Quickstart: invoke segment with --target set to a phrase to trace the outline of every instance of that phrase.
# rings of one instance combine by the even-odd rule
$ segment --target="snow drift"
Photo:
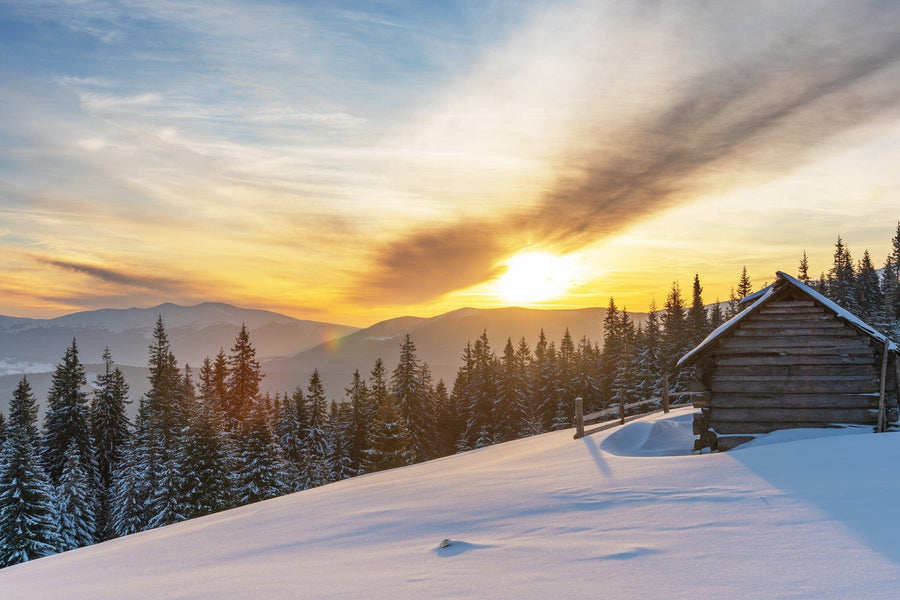
[[[690,409],[682,409],[573,441],[571,431],[554,432],[393,471],[366,476],[0,570],[0,591],[8,598],[85,599],[112,598],[549,598],[693,598],[720,597],[801,598],[896,598],[900,572],[900,517],[896,508],[900,494],[900,435],[834,430],[814,439],[809,432],[780,432],[767,444],[757,443],[723,454],[691,455]]]

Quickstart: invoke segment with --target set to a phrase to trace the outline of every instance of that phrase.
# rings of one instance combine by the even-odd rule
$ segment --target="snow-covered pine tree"
[[[146,446],[144,437],[146,433],[139,421],[136,431],[126,444],[122,456],[113,473],[113,492],[110,519],[110,526],[115,536],[119,537],[146,530],[149,519],[147,509],[150,493],[149,473],[145,472],[146,463],[142,460]]]
[[[871,260],[868,250],[866,248],[862,259],[858,262],[857,273],[854,282],[854,292],[857,309],[857,314],[864,322],[872,324],[882,320],[883,298],[879,276]]]
[[[90,411],[90,421],[97,481],[95,486],[97,498],[96,517],[96,536],[99,541],[110,539],[115,535],[110,524],[110,512],[112,504],[113,487],[113,475],[120,461],[130,434],[128,420],[125,408],[129,391],[129,387],[121,370],[115,365],[108,347],[103,352],[104,371],[98,379],[96,388],[93,395]]]
[[[604,320],[604,334],[603,347],[600,359],[599,378],[600,394],[602,406],[597,408],[605,408],[611,405],[615,400],[615,379],[617,366],[622,358],[623,348],[623,342],[621,328],[620,314],[614,300],[611,296]]]
[[[674,282],[663,310],[662,317],[663,333],[662,337],[663,359],[663,369],[668,372],[671,389],[685,389],[692,375],[691,369],[676,369],[676,363],[681,357],[692,348],[691,339],[688,333],[684,302],[681,295],[678,283]],[[741,289],[739,293],[745,291]]]
[[[490,445],[495,441],[497,417],[494,413],[495,403],[498,394],[497,387],[497,375],[496,358],[491,350],[486,331],[476,341],[473,348],[474,363],[465,392],[465,399],[462,407],[467,419],[464,436],[467,448],[478,448]]]
[[[409,447],[409,437],[402,418],[392,396],[386,394],[379,406],[378,415],[372,437],[372,467],[374,471],[379,471],[411,464],[411,459]]]
[[[699,274],[695,274],[692,289],[692,303],[688,313],[687,322],[691,345],[695,345],[700,343],[710,331],[708,314],[703,302],[702,295],[703,288],[700,286]]]
[[[278,496],[290,490],[283,476],[284,471],[279,455],[279,450],[269,425],[269,421],[263,402],[257,400],[252,402],[237,439],[237,444],[240,451],[237,457],[234,485],[238,505],[243,505]]]
[[[577,394],[576,389],[576,352],[574,342],[567,327],[560,344],[556,365],[557,374],[556,378],[555,403],[552,430],[564,429],[572,426],[574,399]]]
[[[259,394],[259,385],[263,376],[259,363],[256,359],[256,351],[251,342],[246,324],[243,324],[231,350],[228,360],[228,370],[226,404],[226,415],[231,420],[240,422],[247,418],[250,408],[256,400]]]
[[[10,415],[7,430],[7,438],[0,460],[0,568],[56,553],[58,545],[57,524],[54,507],[54,493],[37,454],[36,441],[37,404],[27,378],[23,377],[15,391],[9,407]]]
[[[518,395],[519,373],[515,350],[509,337],[500,358],[496,399],[493,411],[498,415],[496,441],[500,442],[517,438],[524,416],[519,411]]]
[[[592,412],[599,402],[599,385],[598,381],[599,353],[587,336],[582,336],[577,349],[575,372],[576,385],[573,396],[582,398],[586,412]]]
[[[842,307],[854,313],[858,311],[855,293],[855,275],[853,263],[849,249],[844,245],[840,236],[838,236],[833,257],[833,264],[827,279],[827,296]]]
[[[535,402],[541,421],[542,431],[548,431],[552,428],[556,405],[555,393],[557,389],[556,356],[555,346],[551,341],[549,344],[542,328],[534,351],[534,386]]]
[[[349,409],[347,428],[347,447],[346,452],[350,462],[350,467],[354,475],[366,472],[369,465],[370,442],[369,438],[376,416],[376,412],[365,382],[357,369],[353,374],[350,386],[344,390],[348,399]]]
[[[810,284],[809,270],[808,259],[807,254],[804,248],[799,264],[798,271],[798,280],[805,284]]]
[[[888,256],[882,269],[881,286],[882,293],[881,300],[880,319],[876,325],[880,331],[895,340],[900,338],[900,315],[897,311],[895,299],[900,295],[900,284],[898,284],[897,266],[894,262],[892,257]]]
[[[310,376],[306,399],[309,419],[304,434],[306,451],[308,458],[308,477],[311,487],[322,485],[329,481],[330,471],[328,460],[331,453],[326,432],[327,410],[327,404],[323,384],[316,368]]]
[[[517,405],[515,412],[519,417],[519,424],[517,432],[517,437],[536,435],[543,431],[541,415],[535,388],[536,370],[531,350],[523,335],[516,347],[516,358],[519,380],[517,385],[518,391]]]
[[[745,264],[744,265],[740,276],[737,288],[737,298],[742,299],[749,295],[753,292],[753,287]]]
[[[439,379],[434,392],[434,402],[436,410],[435,453],[437,457],[446,456],[452,454],[456,451],[456,446],[462,431],[458,406],[455,399],[448,391],[443,379]]]
[[[285,479],[289,486],[290,491],[301,491],[310,487],[308,454],[306,444],[306,432],[309,426],[306,402],[302,389],[298,386],[291,396],[285,395],[277,406],[274,425],[274,433],[285,467]]]
[[[326,429],[331,455],[327,458],[330,471],[329,481],[337,481],[349,478],[358,474],[358,470],[354,467],[348,452],[349,446],[349,426],[352,416],[352,410],[349,403],[338,403],[332,399],[329,410]]]
[[[71,346],[66,349],[62,362],[58,364],[53,374],[44,421],[43,463],[52,484],[57,485],[66,462],[66,452],[70,445],[74,442],[83,464],[91,464],[93,451],[91,444],[88,417],[88,395],[83,389],[87,382],[84,368],[79,359],[76,341],[74,338]]]
[[[183,514],[185,518],[193,518],[213,513],[227,508],[231,505],[230,446],[228,438],[222,427],[223,418],[214,405],[201,398],[191,416],[183,437],[185,446],[182,489]]]
[[[659,315],[656,306],[655,301],[651,301],[648,313],[646,325],[643,329],[636,355],[636,362],[635,367],[637,371],[638,385],[638,396],[643,399],[655,397],[662,392],[662,376],[661,372],[663,351]]]
[[[56,501],[59,529],[58,551],[65,551],[93,544],[96,540],[96,523],[94,490],[91,480],[90,470],[82,464],[77,445],[73,439],[65,455],[66,462],[56,489]]]
[[[421,379],[422,367],[416,355],[416,346],[407,333],[401,346],[399,361],[391,376],[391,391],[409,437],[409,449],[411,462],[419,462],[431,458],[434,415],[432,408],[428,403],[427,390]]]

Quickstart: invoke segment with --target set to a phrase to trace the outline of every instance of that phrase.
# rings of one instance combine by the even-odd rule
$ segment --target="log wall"
[[[709,404],[703,411],[707,427],[718,434],[761,434],[779,429],[801,427],[823,427],[835,424],[877,424],[881,363],[883,349],[878,341],[839,320],[828,310],[809,299],[787,295],[771,300],[720,340],[716,348],[698,366],[698,376],[709,392]],[[887,422],[897,422],[897,375],[891,374],[887,379]]]

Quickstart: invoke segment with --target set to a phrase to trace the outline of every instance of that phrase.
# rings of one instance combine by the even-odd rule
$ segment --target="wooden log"
[[[826,394],[854,394],[874,392],[878,392],[878,379],[873,379],[865,381],[735,381],[712,382],[710,392],[714,395],[719,392],[732,393],[765,394],[787,394],[791,393]]]
[[[714,395],[713,403],[718,408],[855,408],[878,409],[878,393],[871,392],[860,394],[787,394],[783,393],[771,394],[720,393]]]
[[[839,351],[839,355],[844,351],[863,350],[868,348],[867,340],[860,337],[850,338],[830,335],[802,337],[780,336],[771,336],[763,334],[751,336],[735,336],[722,339],[721,346],[728,349],[759,350],[805,348],[832,348]]]
[[[751,435],[733,435],[729,436],[717,436],[717,451],[728,451],[740,445],[751,441],[755,439],[755,436]]]
[[[760,308],[758,314],[763,315],[771,316],[775,318],[780,315],[796,315],[801,316],[806,315],[828,313],[824,308],[817,306],[788,307],[784,306],[772,306],[770,303],[765,306]]]
[[[715,378],[748,377],[770,376],[774,378],[796,378],[826,376],[833,376],[864,378],[873,378],[877,372],[871,364],[853,365],[789,365],[766,365],[720,366],[715,371]]]
[[[857,382],[878,381],[876,374],[871,372],[854,375],[826,375],[827,370],[820,370],[818,374],[803,375],[751,374],[741,374],[727,375],[716,373],[711,379],[711,383],[722,382],[814,382],[820,381],[825,382]]]
[[[741,328],[734,331],[734,335],[739,337],[766,336],[797,336],[820,337],[837,337],[848,338],[857,337],[859,334],[853,330],[843,327],[810,327],[789,326],[785,327],[753,328]]]
[[[784,308],[807,307],[819,307],[813,300],[770,300],[766,305],[767,308]]]
[[[872,364],[872,352],[867,350],[865,354],[849,356],[840,356],[835,354],[827,355],[815,355],[795,354],[791,355],[735,354],[728,355],[724,354],[716,354],[717,371],[724,367],[735,367],[790,366],[801,367],[862,365],[874,368]]]
[[[582,397],[575,397],[575,423],[576,427],[575,440],[584,437],[584,426],[583,403]]]
[[[621,392],[618,393],[619,399],[619,408],[620,422],[623,426],[625,423],[625,403],[624,394]]]
[[[811,422],[822,423],[834,423],[877,424],[879,410],[875,409],[812,408],[721,408],[714,406],[710,409],[710,425],[717,430],[717,424],[724,422],[772,422],[779,421],[795,423]]]
[[[871,361],[875,353],[874,347],[856,344],[852,347],[832,347],[802,346],[771,348],[764,348],[749,346],[745,348],[722,346],[716,349],[715,355],[717,360],[721,357],[744,357],[767,356],[773,357],[778,356],[796,357],[821,356],[837,359],[843,357],[868,357]]]
[[[774,421],[772,422],[711,422],[710,424],[719,434],[762,434],[785,429],[808,428],[840,428],[842,424],[830,422],[790,422]]]
[[[768,331],[782,329],[804,329],[828,331],[833,330],[845,330],[857,335],[861,334],[857,330],[830,315],[814,315],[793,317],[783,316],[761,316],[754,319],[750,319],[743,323],[739,324],[738,328],[743,330]]]

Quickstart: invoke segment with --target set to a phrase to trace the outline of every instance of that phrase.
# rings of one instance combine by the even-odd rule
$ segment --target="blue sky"
[[[81,309],[217,300],[358,325],[404,313],[427,315],[464,305],[495,306],[512,302],[551,307],[605,305],[611,294],[637,312],[662,299],[673,280],[689,281],[699,271],[709,296],[725,298],[745,263],[761,284],[778,269],[792,271],[805,248],[815,270],[826,270],[835,238],[840,233],[858,259],[866,247],[880,265],[900,214],[900,5],[892,2],[821,1],[787,5],[765,1],[707,4],[699,2],[3,2],[0,11],[0,172],[0,314],[46,317]],[[527,294],[550,276],[540,273],[511,292],[501,279],[522,254],[560,261],[550,271],[568,273],[549,293]]]

